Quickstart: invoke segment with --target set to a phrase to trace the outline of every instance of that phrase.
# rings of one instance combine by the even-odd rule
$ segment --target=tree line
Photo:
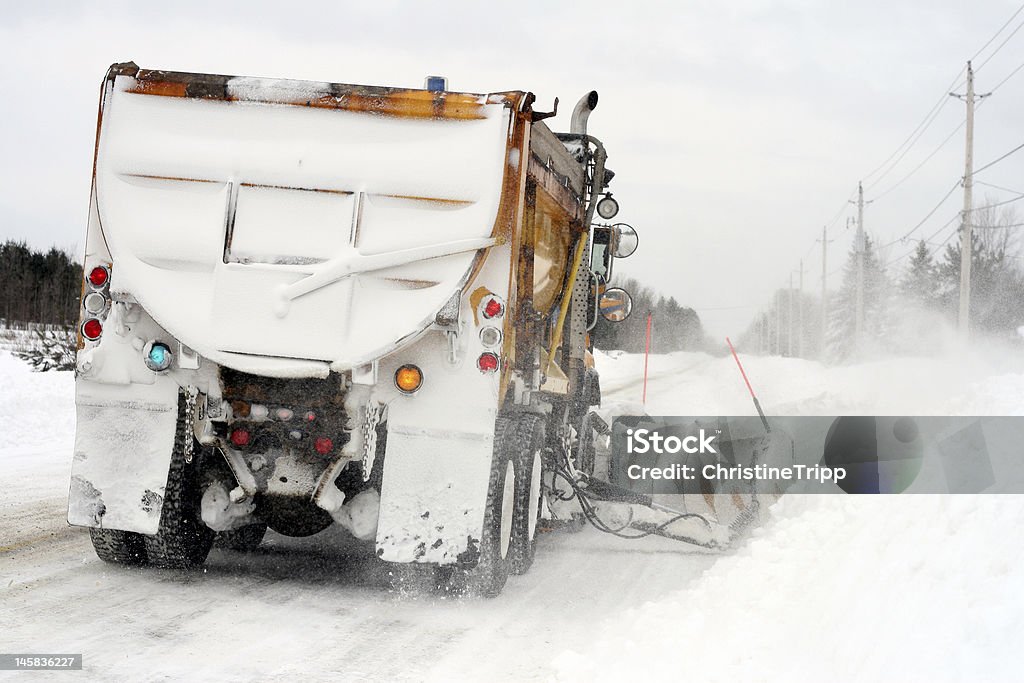
[[[74,324],[78,316],[83,274],[82,268],[68,252],[54,247],[45,252],[33,250],[24,242],[9,240],[0,245],[0,318],[7,322],[33,322],[66,325]]]
[[[609,322],[600,316],[590,335],[596,347],[602,350],[622,350],[628,352],[643,352],[645,347],[647,319],[649,312],[652,316],[652,330],[651,353],[664,353],[683,350],[696,350],[705,348],[705,333],[698,314],[693,309],[680,305],[674,297],[665,297],[649,287],[643,286],[635,279],[630,278],[610,285],[614,287],[621,287],[631,294],[633,303],[630,316],[622,322]]]
[[[863,255],[863,326],[859,341],[856,331],[858,252],[855,244],[846,256],[841,287],[828,295],[828,315],[824,339],[822,335],[820,296],[779,290],[769,310],[758,316],[742,338],[749,348],[784,355],[802,355],[836,362],[875,352],[908,352],[924,350],[958,325],[962,248],[962,236],[958,230],[951,241],[940,243],[918,240],[909,261],[901,267],[867,235]],[[1018,330],[1024,325],[1024,261],[1019,254],[1018,233],[1021,224],[1011,206],[998,211],[992,201],[972,211],[970,326],[972,334],[1001,338],[1016,343],[1024,343]],[[803,326],[793,321],[794,344],[789,343],[791,311],[802,311]]]

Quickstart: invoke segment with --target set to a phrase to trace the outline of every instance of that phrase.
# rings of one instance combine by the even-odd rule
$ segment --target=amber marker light
[[[395,383],[398,389],[404,393],[409,394],[413,393],[419,389],[422,383],[423,378],[422,371],[415,365],[408,364],[400,367],[395,374]]]

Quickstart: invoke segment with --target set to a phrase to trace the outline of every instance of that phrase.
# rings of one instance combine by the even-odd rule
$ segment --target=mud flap
[[[178,410],[178,385],[168,378],[162,376],[152,385],[106,385],[80,380],[76,384],[77,425],[68,510],[68,522],[73,525],[155,534],[158,529],[174,442]]]
[[[389,423],[377,540],[377,555],[386,561],[455,564],[465,552],[471,555],[477,550],[481,533],[493,448],[493,433],[459,432],[401,425]]]

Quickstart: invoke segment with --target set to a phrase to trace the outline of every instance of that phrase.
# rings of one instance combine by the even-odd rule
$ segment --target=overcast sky
[[[0,163],[0,239],[23,239],[38,247],[59,246],[81,251],[86,221],[99,84],[109,63],[132,60],[148,68],[384,85],[420,87],[426,74],[445,74],[452,89],[479,92],[519,89],[534,91],[542,110],[558,95],[562,113],[548,125],[566,130],[572,105],[587,89],[601,92],[589,129],[605,142],[616,177],[612,189],[622,208],[617,219],[633,224],[641,235],[640,249],[618,269],[697,309],[711,333],[738,334],[805,257],[805,287],[820,288],[820,249],[813,242],[832,219],[829,271],[843,263],[853,232],[844,230],[846,213],[838,214],[860,180],[885,161],[923,120],[966,63],[1016,11],[1020,2],[885,1],[839,2],[730,0],[659,3],[404,3],[376,0],[358,3],[187,2],[165,3],[29,3],[0,9],[0,116],[4,141]],[[919,222],[963,174],[964,139],[961,130],[924,167],[866,209],[866,228],[882,243],[901,235]],[[977,167],[1024,142],[1024,69],[998,89],[977,112],[975,157]],[[964,104],[951,98],[900,163],[865,192],[869,201],[908,175],[964,118]],[[1024,61],[1024,29],[1012,37],[978,72],[978,91],[987,92]],[[976,178],[1024,193],[1024,151]],[[928,238],[956,214],[963,199],[956,191],[914,235]],[[1024,11],[974,62],[979,65],[1024,19]],[[1016,196],[988,187],[977,187],[978,202]],[[888,257],[896,258],[913,247],[910,243],[891,246]]]

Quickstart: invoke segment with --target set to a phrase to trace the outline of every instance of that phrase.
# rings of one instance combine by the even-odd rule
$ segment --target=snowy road
[[[72,381],[68,374],[33,375],[8,355],[0,354],[0,461],[5,483],[0,492],[0,612],[6,627],[0,636],[0,652],[82,652],[87,677],[106,680],[293,680],[303,673],[315,680],[372,681],[466,680],[509,681],[611,679],[616,661],[650,668],[650,680],[670,680],[687,670],[699,680],[772,677],[760,659],[740,656],[698,662],[683,644],[709,645],[755,609],[760,625],[783,613],[792,615],[771,642],[783,642],[790,633],[830,627],[840,638],[846,612],[826,610],[814,618],[823,596],[850,591],[862,574],[891,576],[893,586],[855,597],[870,619],[870,605],[884,606],[920,576],[891,570],[890,563],[907,564],[883,538],[891,515],[858,515],[855,510],[814,516],[814,507],[834,506],[835,498],[789,506],[736,555],[724,557],[661,539],[627,542],[588,530],[576,535],[555,531],[542,537],[535,566],[527,576],[511,578],[502,596],[488,602],[389,592],[374,560],[339,534],[296,540],[272,535],[252,556],[214,550],[204,571],[194,574],[110,567],[96,559],[86,534],[65,524],[64,517],[73,428]],[[769,410],[826,414],[857,406],[878,406],[876,413],[908,411],[907,405],[923,405],[923,412],[1021,413],[1024,408],[1024,375],[1005,367],[939,377],[930,361],[830,369],[804,361],[752,357],[747,367]],[[704,414],[748,413],[750,406],[731,360],[696,353],[652,358],[651,413]],[[999,617],[1019,631],[1024,599],[1017,554],[1005,549],[974,565],[986,575],[979,594],[953,604],[989,606],[984,598],[992,592],[1011,607]],[[639,358],[626,356],[603,367],[604,392],[624,402],[639,400]],[[817,551],[837,529],[850,541],[843,552],[860,552],[862,570],[823,576],[815,570],[828,558]],[[943,564],[963,567],[985,542],[958,549],[936,534],[923,535],[914,553],[925,556],[941,551]],[[1024,522],[1021,499],[1003,496],[998,515],[979,516],[995,535]],[[632,643],[620,659],[616,647],[619,623],[630,625],[623,641]],[[786,592],[766,605],[757,596],[775,586]],[[658,651],[635,646],[655,632]],[[803,572],[817,576],[816,582],[783,580]],[[758,584],[736,591],[748,576],[758,576]],[[1001,643],[990,638],[979,645],[978,653]],[[973,616],[973,627],[986,624],[984,612]],[[761,660],[772,660],[772,653],[760,648]],[[753,638],[749,625],[737,632]]]
[[[512,578],[500,598],[482,602],[391,592],[374,559],[339,533],[301,540],[270,534],[259,551],[251,555],[214,550],[203,572],[194,574],[112,567],[96,559],[86,533],[65,524],[66,493],[73,431],[72,381],[68,374],[31,374],[10,356],[0,355],[0,375],[7,390],[0,402],[0,456],[6,484],[0,492],[0,610],[8,627],[0,637],[0,652],[82,652],[87,674],[107,680],[171,679],[294,680],[300,672],[323,672],[313,677],[353,681],[450,680],[546,680],[551,660],[567,648],[584,648],[599,623],[628,606],[654,600],[685,585],[714,563],[716,556],[662,539],[630,543],[589,530],[576,535],[557,531],[542,537],[535,566],[527,576]],[[46,420],[48,406],[56,419]]]

